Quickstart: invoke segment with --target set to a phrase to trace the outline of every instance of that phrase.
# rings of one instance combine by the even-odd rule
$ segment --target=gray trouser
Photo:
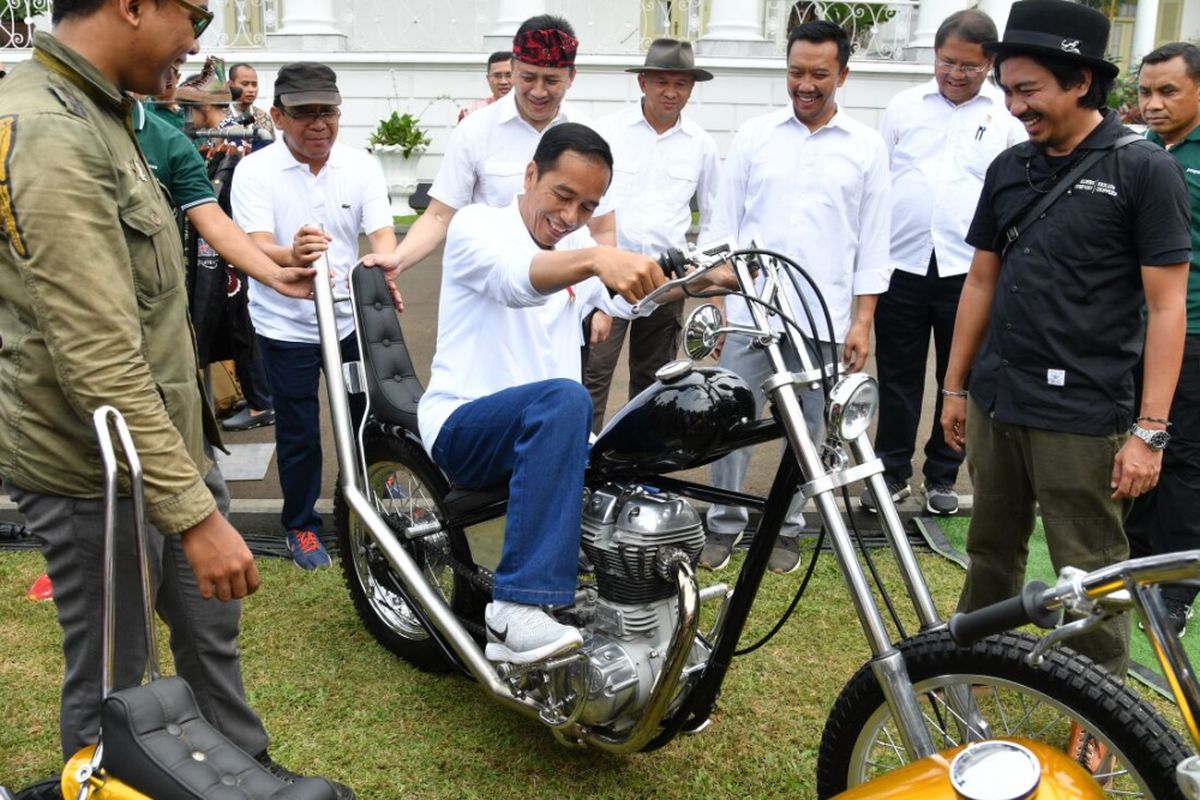
[[[65,672],[61,695],[60,736],[65,759],[97,740],[102,689],[101,662],[103,530],[103,502],[32,493],[10,485],[10,494],[24,517],[29,531],[43,540],[43,552],[64,637]],[[164,536],[151,526],[148,530],[152,593],[158,615],[168,624],[176,672],[190,684],[205,718],[246,753],[257,754],[267,749],[268,738],[260,720],[246,702],[240,671],[238,642],[240,601],[202,600],[178,536]],[[147,657],[132,524],[132,503],[125,497],[118,502],[117,525],[116,628],[114,686],[118,689],[141,683]],[[224,514],[230,499],[221,474],[215,467],[205,479]]]
[[[717,365],[741,376],[754,392],[756,418],[761,414],[764,401],[762,386],[772,372],[766,352],[742,337],[729,337]],[[711,481],[718,488],[741,492],[751,455],[751,448],[743,448],[733,452],[714,463],[711,468]],[[746,528],[750,515],[745,507],[713,504],[708,510],[706,522],[710,532],[728,534],[741,532]],[[824,436],[824,397],[820,388],[813,390],[806,387],[797,391],[810,437],[819,445]],[[780,534],[785,537],[797,537],[803,524],[803,498],[797,494],[792,500]],[[790,343],[785,342],[782,348],[788,369],[796,373],[801,371],[799,360]],[[820,351],[823,363],[827,358],[829,343],[822,343]],[[841,349],[840,345],[836,349],[840,357]]]

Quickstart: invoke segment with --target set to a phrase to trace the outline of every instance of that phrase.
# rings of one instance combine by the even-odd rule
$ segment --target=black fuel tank
[[[750,387],[733,372],[717,367],[697,367],[686,361],[676,361],[658,370],[659,380],[632,400],[604,428],[591,450],[590,471],[600,475],[664,473],[703,465],[725,454],[739,439],[743,430],[754,422],[754,398]]]

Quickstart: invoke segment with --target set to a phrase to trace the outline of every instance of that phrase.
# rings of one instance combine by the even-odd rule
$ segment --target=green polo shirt
[[[153,114],[148,114],[144,105],[139,102],[134,105],[132,112],[134,128],[145,158],[158,181],[166,189],[172,206],[186,211],[194,207],[217,201],[214,189],[207,175],[205,162],[192,142],[183,134]]]
[[[1188,280],[1187,327],[1188,335],[1200,335],[1200,127],[1197,127],[1182,141],[1167,150],[1183,167],[1188,188],[1192,223],[1192,257]],[[1164,142],[1151,130],[1147,135],[1148,139],[1161,146]]]
[[[166,105],[149,99],[145,104],[150,116],[156,117],[167,123],[172,127],[182,133],[185,122],[185,117],[182,108],[172,112]]]

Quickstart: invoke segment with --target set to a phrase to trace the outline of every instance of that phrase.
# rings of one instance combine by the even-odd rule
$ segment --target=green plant
[[[431,142],[424,129],[420,127],[418,118],[407,112],[403,114],[393,111],[390,117],[381,120],[377,128],[369,137],[369,144],[372,149],[383,146],[396,146],[402,148],[402,153],[405,158],[410,158],[416,149],[427,147]]]
[[[1123,123],[1128,124],[1142,124],[1144,121],[1141,116],[1138,104],[1138,76],[1136,72],[1127,72],[1121,74],[1115,82],[1107,98],[1107,106],[1119,114]]]

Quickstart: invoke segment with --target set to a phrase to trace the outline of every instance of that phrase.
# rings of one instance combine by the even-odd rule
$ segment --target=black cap
[[[1096,70],[1099,74],[1114,77],[1119,73],[1119,67],[1105,59],[1110,29],[1109,19],[1101,12],[1067,0],[1020,0],[1012,5],[1002,41],[984,44],[984,51],[989,54],[1029,54],[1053,56],[1077,62]]]
[[[341,105],[342,99],[337,87],[335,72],[328,66],[314,62],[294,62],[281,67],[274,83],[275,104],[287,107],[312,105],[333,106]]]

